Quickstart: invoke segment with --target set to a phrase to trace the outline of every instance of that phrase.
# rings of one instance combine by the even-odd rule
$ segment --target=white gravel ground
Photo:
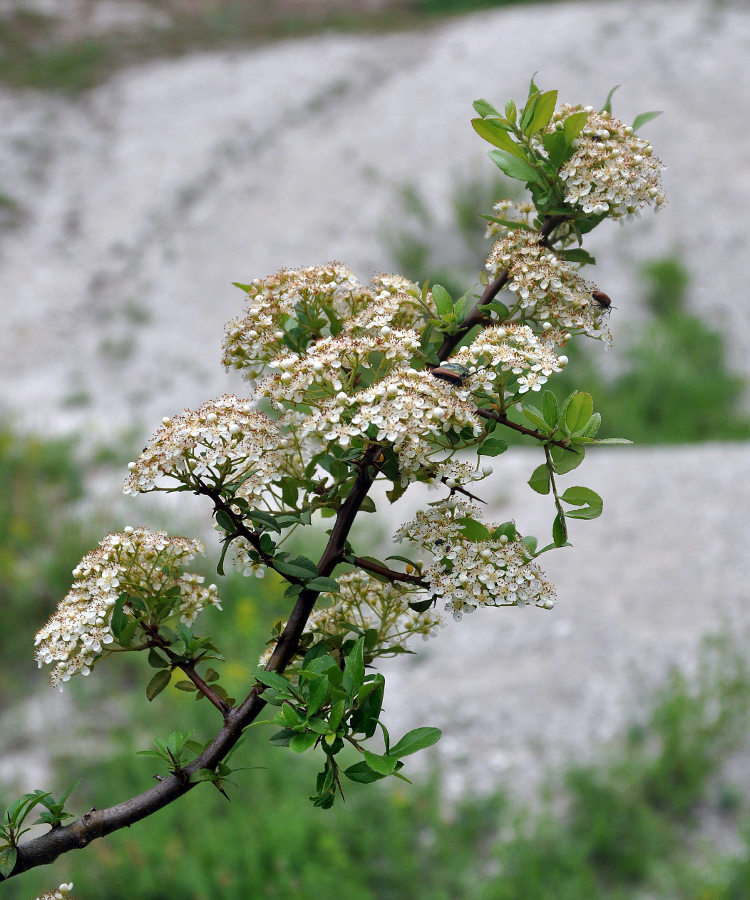
[[[646,132],[667,164],[668,209],[625,227],[605,226],[592,242],[599,261],[597,280],[616,300],[613,330],[636,317],[633,261],[675,250],[682,252],[695,277],[691,304],[726,331],[733,363],[750,373],[744,215],[750,203],[746,144],[750,82],[739,75],[750,51],[750,9],[743,4],[608,2],[512,8],[461,18],[420,34],[318,37],[253,51],[193,56],[120,73],[107,84],[75,100],[0,89],[0,190],[18,200],[22,223],[0,234],[0,354],[1,406],[25,426],[45,431],[83,428],[108,437],[136,420],[148,434],[162,416],[238,386],[217,365],[223,322],[240,311],[241,295],[229,285],[288,266],[340,258],[364,276],[391,267],[378,235],[397,216],[396,187],[410,181],[432,200],[437,218],[447,220],[447,200],[457,179],[490,166],[469,123],[472,99],[522,96],[533,70],[544,87],[560,87],[561,98],[600,104],[612,84],[623,83],[614,110],[628,120],[646,108],[666,111]],[[389,709],[395,729],[427,721],[445,728],[441,754],[455,760],[470,746],[461,783],[501,778],[525,790],[550,762],[611,736],[637,705],[632,672],[662,672],[670,659],[690,663],[700,636],[722,627],[745,628],[748,616],[748,445],[717,445],[675,450],[610,449],[596,454],[566,482],[585,483],[606,497],[604,518],[574,526],[574,548],[557,554],[547,567],[559,586],[559,605],[551,614],[535,610],[488,611],[450,627],[426,648],[425,663],[400,660],[391,666]],[[497,493],[524,532],[549,533],[549,505],[522,484],[538,460],[518,451],[498,460]]]

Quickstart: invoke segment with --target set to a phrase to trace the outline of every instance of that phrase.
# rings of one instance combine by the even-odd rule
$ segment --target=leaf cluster
[[[310,648],[298,668],[293,669],[294,680],[275,672],[259,670],[254,677],[266,687],[262,696],[271,705],[280,708],[272,723],[282,727],[271,738],[272,743],[300,753],[319,747],[325,756],[323,768],[316,780],[316,792],[311,798],[315,806],[326,808],[333,806],[337,791],[343,796],[339,773],[355,782],[370,783],[392,775],[403,778],[399,773],[403,765],[402,758],[429,746],[439,740],[440,732],[437,728],[417,728],[391,746],[388,732],[380,719],[386,679],[379,673],[365,674],[365,635],[343,647],[344,655],[336,660],[322,643]],[[347,745],[362,754],[362,761],[343,768],[337,757]],[[379,727],[386,747],[382,754],[364,748],[363,743],[374,736]]]

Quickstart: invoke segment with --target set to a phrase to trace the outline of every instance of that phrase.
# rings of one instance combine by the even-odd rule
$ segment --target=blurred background
[[[665,110],[643,130],[666,165],[667,209],[622,226],[606,222],[586,243],[598,262],[590,276],[613,298],[614,348],[576,348],[558,394],[578,385],[593,392],[606,434],[632,438],[637,446],[600,449],[564,483],[592,486],[606,501],[601,521],[573,523],[572,547],[543,559],[559,597],[555,610],[492,609],[449,626],[412,656],[387,665],[386,719],[394,735],[426,723],[444,730],[433,754],[408,766],[415,785],[350,787],[346,804],[321,813],[307,802],[315,774],[306,761],[267,744],[269,731],[254,728],[235,760],[253,768],[238,774],[230,804],[208,785],[135,827],[3,885],[3,897],[19,900],[71,879],[80,898],[394,898],[742,898],[750,896],[750,670],[748,666],[750,457],[750,332],[744,226],[750,195],[747,149],[750,85],[740,74],[750,51],[750,10],[744,2],[601,0],[549,4],[468,0],[224,0],[0,0],[0,605],[0,806],[34,787],[59,793],[82,777],[70,805],[75,814],[114,803],[152,784],[154,764],[133,754],[174,728],[206,739],[217,725],[211,712],[171,687],[149,705],[141,697],[151,673],[144,661],[113,661],[59,695],[33,666],[33,636],[70,585],[70,570],[105,531],[139,523],[206,538],[205,573],[217,581],[209,509],[193,497],[170,503],[120,496],[125,467],[167,415],[244,385],[220,367],[222,325],[242,310],[242,296],[232,285],[288,267],[340,259],[363,279],[390,270],[464,291],[476,282],[489,247],[479,215],[515,187],[502,181],[469,123],[473,99],[523,98],[531,75],[566,101],[600,107],[615,84],[614,114],[628,122],[645,110]],[[278,584],[229,576],[219,581],[226,611],[206,613],[200,627],[217,637],[227,659],[221,676],[236,693],[245,690],[272,623],[285,613]],[[498,460],[485,492],[491,517],[547,539],[552,517],[548,502],[525,486],[540,451],[519,443]],[[378,552],[420,499],[409,496],[355,533],[354,544]]]

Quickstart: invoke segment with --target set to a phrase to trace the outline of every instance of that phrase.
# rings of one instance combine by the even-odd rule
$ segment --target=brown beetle
[[[592,292],[591,296],[600,308],[606,310],[613,308],[611,298],[605,293],[599,290]]]

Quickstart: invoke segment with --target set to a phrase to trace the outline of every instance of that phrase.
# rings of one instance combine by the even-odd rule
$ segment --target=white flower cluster
[[[633,213],[642,206],[653,205],[657,210],[667,201],[660,182],[661,173],[665,166],[653,153],[653,149],[649,142],[637,136],[632,128],[605,112],[597,113],[591,108],[565,104],[554,114],[548,127],[550,131],[563,129],[565,120],[569,115],[584,110],[590,114],[576,141],[574,154],[561,168],[559,176],[566,186],[565,202],[579,206],[586,213],[606,213],[611,217],[619,217]]]
[[[350,314],[351,309],[366,305],[369,298],[351,271],[340,263],[332,262],[325,265],[284,270],[262,279],[255,279],[247,288],[248,311],[244,316],[231,321],[226,327],[223,362],[227,368],[243,369],[248,378],[254,378],[268,362],[284,350],[283,327],[288,319],[294,316],[297,308],[315,316],[325,306]]]
[[[220,607],[216,585],[203,587],[203,577],[189,573],[179,573],[179,569],[204,549],[199,541],[128,526],[123,532],[105,535],[96,550],[85,555],[73,571],[75,582],[45,626],[37,633],[35,657],[40,667],[44,664],[55,665],[49,680],[60,687],[76,673],[89,674],[98,656],[115,640],[111,626],[113,609],[121,592],[143,599],[147,604],[152,598],[164,596],[170,589],[178,588],[172,613],[188,625],[207,604]],[[126,603],[123,611],[132,612]]]
[[[64,895],[68,894],[73,888],[73,882],[60,884],[58,888],[51,892],[46,892],[35,899],[37,900],[64,900]]]
[[[559,373],[567,362],[567,356],[557,357],[551,344],[535,334],[529,326],[511,323],[506,325],[488,327],[481,331],[470,345],[462,347],[450,359],[469,368],[470,374],[467,384],[472,391],[482,387],[491,391],[497,378],[496,368],[518,376],[518,392],[539,391],[553,373]]]
[[[476,437],[482,432],[482,426],[475,414],[476,408],[465,391],[459,390],[424,371],[418,371],[410,367],[393,370],[387,377],[368,388],[350,396],[342,392],[311,413],[301,426],[301,434],[324,444],[333,441],[347,447],[354,437],[366,437],[372,428],[372,439],[390,444],[398,453],[400,461],[407,470],[413,466],[409,461],[429,451],[434,444],[441,445],[440,438],[451,430],[457,433],[468,427]]]
[[[509,199],[501,199],[494,204],[493,211],[495,218],[502,219],[530,227],[538,215],[536,208],[530,200],[521,204]],[[502,238],[518,230],[497,222],[488,221],[485,233],[485,238]]]
[[[343,637],[350,633],[360,633],[373,628],[377,633],[377,638],[368,644],[365,652],[370,658],[392,655],[407,648],[408,642],[416,636],[428,637],[443,624],[442,616],[433,609],[419,613],[409,608],[408,603],[429,599],[429,594],[418,588],[402,583],[383,584],[361,569],[336,577],[341,592],[323,596],[332,601],[330,605],[316,608],[309,620],[305,630],[321,636]],[[274,647],[270,647],[260,658],[259,665],[266,666]]]
[[[183,414],[163,420],[163,424],[136,461],[129,463],[130,472],[124,484],[124,494],[152,491],[158,479],[164,476],[178,479],[188,473],[198,476],[218,477],[219,469],[225,477],[236,478],[255,469],[265,450],[277,447],[279,438],[277,426],[264,414],[252,408],[250,401],[226,394],[215,400],[208,401],[195,411],[186,410]]]
[[[414,283],[397,275],[379,275],[374,277],[369,287],[362,286],[348,268],[336,262],[325,265],[298,269],[286,269],[264,279],[256,279],[247,288],[248,309],[245,315],[228,323],[224,341],[223,363],[228,368],[241,369],[248,378],[256,378],[272,360],[287,353],[289,349],[284,340],[286,327],[299,316],[325,323],[320,333],[322,337],[332,317],[349,331],[379,334],[384,325],[402,329],[412,329],[428,315],[433,303],[428,293],[423,309],[420,290]]]
[[[466,535],[467,519],[476,522],[476,508],[452,498],[432,505],[427,510],[419,511],[413,521],[405,524],[396,533],[396,540],[408,540],[432,554],[434,561],[421,572],[433,593],[445,600],[445,608],[459,621],[465,613],[474,611],[478,606],[535,605],[548,609],[554,606],[556,598],[554,589],[517,534],[512,540],[505,534],[494,535],[495,525],[486,525],[489,537],[481,540],[472,540]]]
[[[322,338],[312,344],[304,355],[288,353],[273,360],[268,367],[280,370],[277,374],[258,383],[258,394],[268,396],[277,401],[286,400],[299,403],[305,400],[321,399],[332,396],[341,391],[354,389],[363,369],[372,369],[374,354],[378,364],[375,378],[382,377],[395,363],[409,361],[420,345],[416,332],[409,330],[394,330],[384,323],[379,335],[369,334],[358,337],[350,334]],[[314,386],[312,397],[306,397],[307,392]]]
[[[404,329],[414,329],[424,323],[425,319],[437,317],[430,291],[422,301],[421,289],[415,284],[402,276],[381,274],[373,277],[369,289],[370,301],[359,313],[348,320],[345,324],[346,330],[380,333],[385,326]]]
[[[571,330],[580,330],[593,337],[608,336],[605,324],[607,312],[592,298],[596,286],[582,278],[571,265],[540,243],[541,235],[526,231],[515,231],[494,244],[486,264],[486,269],[494,278],[504,270],[508,271],[508,289],[517,296],[516,306],[525,320],[537,320],[548,333],[547,337],[562,346],[571,338]]]

